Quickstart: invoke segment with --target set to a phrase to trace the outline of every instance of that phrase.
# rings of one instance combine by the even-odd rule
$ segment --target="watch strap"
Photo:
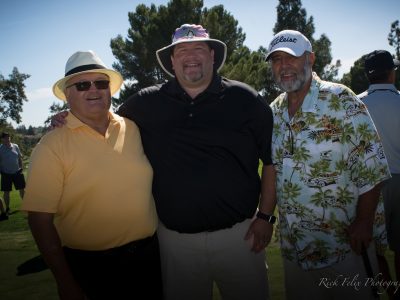
[[[270,215],[262,213],[261,211],[257,211],[256,217],[264,220],[270,223],[270,224],[274,224],[276,221],[276,217],[274,215]]]

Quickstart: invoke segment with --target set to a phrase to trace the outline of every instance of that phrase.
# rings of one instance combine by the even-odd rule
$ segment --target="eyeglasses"
[[[100,90],[108,89],[109,87],[109,82],[111,81],[105,80],[98,80],[94,81],[83,81],[71,84],[71,85],[65,87],[68,88],[74,86],[76,87],[77,91],[88,91],[91,87],[93,83],[97,89]]]

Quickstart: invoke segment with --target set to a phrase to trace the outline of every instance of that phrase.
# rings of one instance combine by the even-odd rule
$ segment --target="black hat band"
[[[65,77],[69,76],[69,75],[85,71],[97,69],[105,69],[105,67],[101,65],[97,64],[90,64],[88,65],[83,65],[72,69],[65,74]]]

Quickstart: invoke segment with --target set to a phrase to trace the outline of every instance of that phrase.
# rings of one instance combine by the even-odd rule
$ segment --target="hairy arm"
[[[375,216],[376,209],[379,199],[381,184],[377,184],[374,188],[367,192],[359,196],[357,207],[356,216],[354,220],[348,228],[348,232],[350,241],[351,248],[358,254],[361,254],[362,247],[368,248],[369,245],[372,240],[373,232],[373,227]]]
[[[60,239],[53,222],[54,215],[52,213],[34,212],[28,212],[28,221],[33,236],[46,263],[54,275],[58,288],[60,299],[86,299],[81,289],[75,280],[65,258]]]
[[[264,165],[262,170],[261,181],[261,194],[259,206],[259,210],[265,214],[272,215],[275,209],[276,203],[276,175],[275,170],[273,164],[269,165]],[[252,251],[259,252],[263,250],[269,243],[272,237],[273,229],[273,225],[266,221],[258,218],[255,218],[249,228],[245,237],[245,239],[250,239],[253,235],[253,240]]]

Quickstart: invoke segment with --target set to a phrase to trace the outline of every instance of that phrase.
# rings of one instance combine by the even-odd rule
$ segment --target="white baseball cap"
[[[282,51],[294,56],[298,57],[304,54],[305,51],[312,52],[312,47],[310,42],[303,34],[298,31],[292,30],[283,30],[275,35],[269,45],[268,52],[266,56],[266,60],[268,60],[271,54],[277,51]]]

